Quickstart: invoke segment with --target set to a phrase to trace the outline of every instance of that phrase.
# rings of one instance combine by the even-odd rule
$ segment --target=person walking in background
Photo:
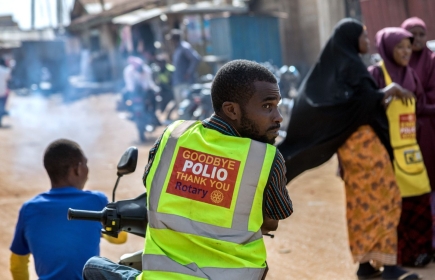
[[[2,118],[3,116],[8,114],[6,108],[6,103],[9,95],[8,82],[10,78],[10,69],[7,67],[5,59],[4,59],[0,57],[0,128],[2,125]]]
[[[168,63],[168,60],[166,54],[160,54],[156,56],[156,71],[154,74],[156,83],[160,88],[160,94],[161,98],[160,107],[161,113],[166,112],[165,121],[169,123],[171,114],[175,108],[176,105],[174,104],[170,107],[166,113],[168,105],[174,98],[172,82],[173,75],[175,70],[175,68],[172,64]]]
[[[175,69],[173,76],[173,89],[175,102],[177,107],[186,96],[184,96],[184,92],[188,89],[190,85],[194,83],[196,79],[196,71],[199,63],[202,57],[194,50],[190,44],[182,39],[180,30],[172,30],[169,37],[173,46],[174,50],[172,57],[172,64],[174,65]]]
[[[323,49],[317,62],[304,80],[295,101],[286,137],[278,146],[286,161],[287,181],[291,180],[306,170],[316,167],[327,161],[337,152],[341,167],[341,174],[345,183],[346,197],[346,212],[348,227],[349,245],[354,261],[360,263],[356,273],[359,279],[368,279],[382,275],[382,279],[419,279],[418,275],[408,272],[397,265],[397,227],[400,217],[401,198],[390,159],[392,152],[388,132],[388,123],[384,107],[385,101],[394,96],[405,101],[412,99],[412,93],[395,84],[379,89],[358,54],[369,52],[369,42],[364,26],[356,19],[343,19],[336,25],[333,33]],[[377,269],[378,265],[384,266],[383,272]]]
[[[101,223],[91,223],[87,221],[67,221],[68,208],[74,208],[98,211],[102,210],[109,201],[103,193],[96,191],[84,191],[83,189],[88,177],[87,159],[78,144],[66,139],[60,139],[51,143],[45,151],[43,162],[51,182],[51,189],[47,192],[42,193],[28,201],[21,207],[14,237],[10,249],[12,253],[10,260],[10,269],[14,280],[29,280],[28,262],[31,253],[34,259],[36,272],[40,279],[81,279],[82,270],[84,265],[89,258],[100,254],[99,247],[102,227]],[[110,243],[124,243],[127,239],[127,235],[124,231],[116,238],[104,236]]]
[[[156,115],[156,106],[155,93],[160,92],[160,88],[154,82],[151,68],[139,57],[130,56],[128,59],[128,64],[124,69],[123,73],[125,85],[124,99],[131,98],[131,105],[130,107],[132,115],[132,119],[136,126],[139,136],[140,142],[145,142],[146,140],[145,134],[146,126],[150,125],[152,129],[161,124]]]
[[[416,105],[417,117],[417,140],[421,150],[431,186],[431,202],[433,226],[432,227],[433,236],[432,241],[432,247],[435,254],[435,54],[426,46],[427,38],[426,34],[427,30],[426,25],[420,18],[413,17],[406,20],[402,23],[401,27],[412,33],[414,40],[412,46],[413,51],[409,62],[409,66],[414,69],[423,86],[424,94],[419,97]]]
[[[416,138],[416,125],[415,102],[406,106],[397,100],[391,100],[387,110],[387,114],[389,121],[390,140],[394,151],[394,166],[396,178],[402,197],[402,209],[400,221],[398,228],[398,263],[407,266],[424,267],[431,261],[432,253],[432,221],[430,203],[430,184],[426,170]],[[412,34],[402,28],[392,27],[380,30],[376,35],[376,44],[382,60],[376,65],[370,67],[369,71],[380,86],[387,86],[394,81],[406,89],[414,93],[418,103],[424,96],[424,91],[415,71],[408,65],[412,50]]]
[[[126,90],[131,92],[136,91],[138,87],[144,91],[153,90],[151,91],[159,92],[160,88],[156,85],[153,79],[151,69],[141,58],[133,56],[129,56],[127,62],[128,60],[128,65],[124,69],[123,73],[125,85]]]

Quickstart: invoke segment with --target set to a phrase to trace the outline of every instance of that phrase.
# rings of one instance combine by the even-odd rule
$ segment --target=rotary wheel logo
[[[223,193],[217,190],[214,190],[211,194],[210,196],[212,201],[217,204],[221,203],[223,201],[224,197]]]

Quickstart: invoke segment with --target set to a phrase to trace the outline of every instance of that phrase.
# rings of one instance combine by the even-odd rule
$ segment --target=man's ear
[[[231,102],[227,101],[222,104],[222,110],[225,115],[232,120],[235,121],[239,119],[241,115],[240,105],[234,102]]]
[[[73,166],[69,168],[71,168],[70,171],[71,172],[76,176],[79,176],[81,171],[80,170],[79,165],[80,167],[80,163],[77,164]]]

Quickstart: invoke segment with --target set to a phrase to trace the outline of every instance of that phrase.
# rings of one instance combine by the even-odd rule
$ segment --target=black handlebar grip
[[[68,220],[81,220],[98,221],[102,221],[104,215],[103,211],[94,211],[78,210],[69,208],[68,211],[68,217],[67,215]]]

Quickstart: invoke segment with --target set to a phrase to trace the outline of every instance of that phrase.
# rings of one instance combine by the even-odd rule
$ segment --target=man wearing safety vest
[[[283,157],[273,145],[278,134],[282,117],[277,109],[281,97],[277,81],[272,73],[260,64],[244,60],[235,60],[224,65],[218,72],[212,84],[211,96],[215,114],[203,121],[178,121],[169,126],[150,151],[149,162],[145,169],[143,179],[148,195],[148,224],[142,260],[142,272],[115,264],[106,259],[95,257],[90,259],[86,265],[83,274],[84,279],[120,279],[264,279],[267,271],[266,252],[262,234],[278,229],[278,220],[285,219],[293,213],[292,204],[286,188],[285,167]]]

